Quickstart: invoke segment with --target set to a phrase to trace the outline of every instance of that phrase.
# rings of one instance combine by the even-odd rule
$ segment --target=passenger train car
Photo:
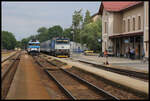
[[[40,42],[38,40],[34,39],[30,40],[28,43],[27,50],[28,54],[34,55],[38,55],[40,52]]]
[[[66,56],[70,57],[70,40],[67,38],[53,38],[52,40],[48,40],[44,42],[43,42],[40,44],[41,48],[41,52],[44,52],[50,54],[50,55],[59,57],[62,56]]]

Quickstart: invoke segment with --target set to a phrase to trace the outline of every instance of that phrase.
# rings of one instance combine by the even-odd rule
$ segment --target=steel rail
[[[96,67],[96,68],[105,70],[113,72],[124,75],[129,76],[130,76],[142,79],[147,80],[149,79],[149,75],[145,73],[139,72],[128,70],[123,69],[111,68],[107,68],[104,66],[97,64],[92,63],[85,61],[81,60],[77,60],[79,61],[87,64],[90,64]]]
[[[70,92],[66,89],[65,88],[61,83],[57,80],[56,79],[53,75],[49,73],[47,69],[44,69],[45,72],[54,80],[61,89],[63,89],[63,90],[67,96],[69,96],[71,99],[76,100],[78,99],[72,95],[71,92]]]
[[[18,56],[17,54],[17,56],[14,60],[8,67],[7,69],[6,67],[6,71],[2,72],[1,81],[2,79],[2,99],[6,99],[5,98],[7,95],[12,82],[17,69],[17,68],[19,61],[16,60],[20,60],[21,53],[20,52]],[[8,81],[7,79],[8,77]]]
[[[65,70],[60,67],[57,68],[59,68],[64,72],[68,74],[73,77],[79,81],[80,81],[86,84],[91,87],[97,91],[98,91],[98,93],[102,94],[106,97],[110,98],[111,99],[118,100],[120,99],[107,92],[100,88],[99,88],[85,80],[76,75]],[[49,75],[50,76],[51,76],[60,87],[66,91],[64,92],[67,92],[69,96],[70,96],[74,99],[76,99],[76,98],[72,96],[70,92],[62,86],[62,84],[58,81],[56,79],[53,75],[48,72],[48,69],[45,69],[46,71]],[[37,63],[39,64],[43,67],[44,67],[41,63]],[[49,63],[48,60],[47,62]]]
[[[14,60],[8,67],[6,71],[4,73],[3,72],[1,77],[2,79],[3,81],[9,71],[13,68],[10,68],[14,65],[17,60],[19,60],[19,58],[21,55],[21,53],[19,53],[19,54]]]
[[[108,97],[112,99],[118,100],[120,99],[114,96],[108,92],[94,85],[86,80],[85,80],[74,74],[65,70],[66,69],[59,68],[71,76],[86,84],[91,87],[98,91],[101,95],[102,94],[106,95],[106,97]]]
[[[12,55],[8,57],[1,62],[2,63],[6,61],[17,54],[19,52],[17,52]]]
[[[59,87],[59,88],[63,89],[64,93],[69,97],[74,100],[76,100],[76,99],[68,90],[64,88],[62,84],[58,81],[56,79],[53,75],[48,72],[48,69],[45,69],[43,65],[38,61],[35,59],[35,58],[34,56],[35,61],[37,64],[44,68],[44,73],[45,71],[48,75],[50,77],[56,82]]]

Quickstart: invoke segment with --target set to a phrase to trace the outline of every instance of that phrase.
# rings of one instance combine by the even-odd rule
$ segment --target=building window
[[[123,32],[127,31],[126,30],[126,24],[124,19],[123,21]]]
[[[141,16],[138,16],[138,28],[140,31],[141,27]]]
[[[107,22],[105,22],[105,33],[107,33]]]
[[[128,33],[130,30],[130,19],[128,19]]]
[[[133,31],[135,31],[135,18],[133,18]]]

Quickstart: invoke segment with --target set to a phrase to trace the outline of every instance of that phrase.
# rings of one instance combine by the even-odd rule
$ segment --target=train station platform
[[[126,69],[134,71],[142,72],[147,73],[149,72],[149,63],[142,63],[141,60],[133,60],[126,58],[112,57],[108,57],[108,61],[109,65],[106,66],[113,67],[121,69]],[[77,60],[83,62],[88,62],[92,64],[103,65],[104,65],[104,64],[106,60],[106,58],[104,57],[98,57],[98,55],[90,56],[86,56],[82,54],[72,54],[71,58],[74,60]]]
[[[15,75],[11,85],[8,93],[6,99],[50,99],[49,95],[42,83],[42,82],[38,73],[36,69],[37,69],[31,57],[30,58],[27,54],[23,54],[21,57],[21,59]]]

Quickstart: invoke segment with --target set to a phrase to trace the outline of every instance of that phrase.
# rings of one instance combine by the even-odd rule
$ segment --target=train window
[[[67,43],[65,44],[69,43],[69,40],[56,40],[57,45],[58,44],[63,43]]]
[[[28,45],[36,46],[40,46],[40,44],[31,44],[31,43]]]

